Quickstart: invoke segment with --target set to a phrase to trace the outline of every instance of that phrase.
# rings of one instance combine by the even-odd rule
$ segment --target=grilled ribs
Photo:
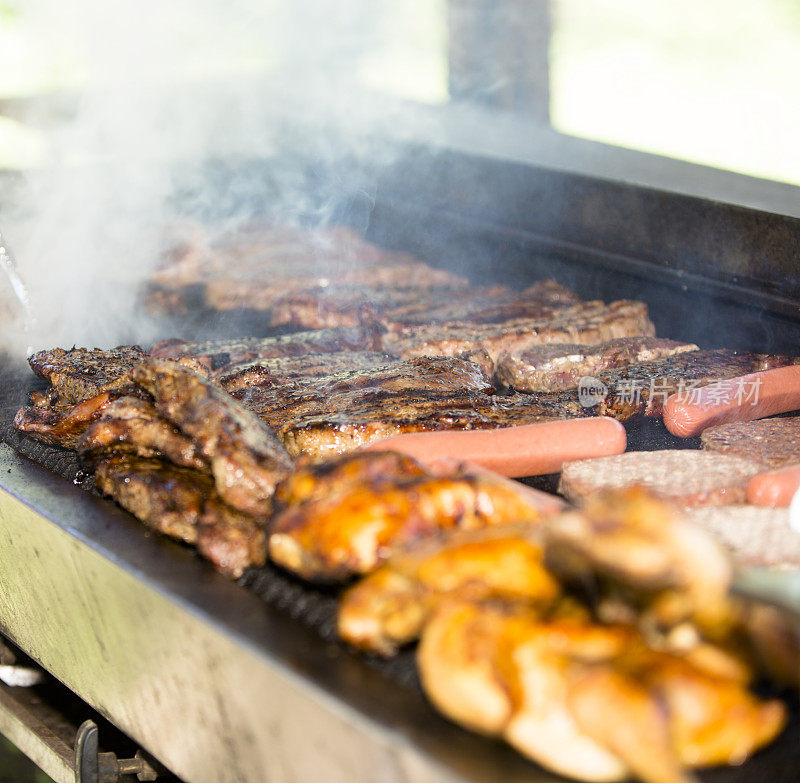
[[[209,470],[209,463],[203,456],[196,443],[159,415],[154,405],[150,402],[131,397],[122,397],[105,407],[99,419],[89,426],[75,445],[76,450],[90,463],[106,457],[112,452],[116,454],[128,452],[141,457],[161,457],[176,465],[202,470]]]
[[[263,565],[266,559],[265,534],[262,520],[241,513],[225,505],[217,493],[212,478],[202,472],[176,466],[161,460],[126,456],[115,456],[100,460],[96,466],[95,479],[98,488],[152,529],[196,546],[201,554],[212,562],[223,574],[237,578],[249,567]]]
[[[288,475],[292,463],[287,453],[273,433],[253,415],[242,408],[222,390],[193,371],[169,361],[150,358],[140,363],[133,371],[134,380],[153,395],[157,411],[194,440],[203,456],[209,460],[219,494],[230,506],[246,513],[267,513],[270,508],[270,498],[278,480]]]
[[[543,345],[530,348],[518,354],[502,353],[497,360],[496,374],[499,381],[506,386],[525,392],[553,392],[577,388],[581,378],[614,368],[655,360],[699,349],[694,344],[653,337],[628,337],[620,338],[596,345],[559,344]]]

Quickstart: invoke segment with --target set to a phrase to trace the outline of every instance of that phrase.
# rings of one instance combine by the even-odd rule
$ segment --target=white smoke
[[[157,263],[176,188],[190,194],[181,204],[206,217],[245,222],[260,208],[252,198],[269,179],[272,196],[271,211],[283,219],[324,224],[359,192],[367,205],[374,194],[374,180],[364,176],[358,163],[389,164],[396,148],[385,140],[411,123],[394,107],[388,110],[353,90],[360,64],[381,46],[392,4],[386,2],[305,0],[289,4],[266,0],[121,0],[111,3],[100,0],[31,0],[24,5],[25,22],[39,41],[56,41],[74,57],[73,69],[83,77],[70,119],[51,134],[48,162],[28,178],[20,198],[0,212],[0,227],[29,293],[33,319],[27,320],[25,333],[14,337],[14,351],[56,345],[112,345],[122,341],[148,341],[154,329],[138,312],[136,288]],[[200,173],[207,160],[269,161],[265,168],[241,168],[246,174],[237,181],[208,185]],[[324,176],[312,187],[296,164],[298,157],[314,161]]]

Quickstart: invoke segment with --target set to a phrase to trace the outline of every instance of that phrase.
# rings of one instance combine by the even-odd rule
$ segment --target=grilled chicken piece
[[[274,497],[274,505],[276,509],[331,497],[353,491],[364,485],[376,488],[393,485],[418,477],[431,475],[417,460],[397,452],[389,451],[383,452],[373,451],[369,452],[355,452],[336,458],[318,462],[309,461],[299,462],[289,477],[278,484]]]
[[[215,489],[213,480],[204,473],[170,464],[160,460],[115,456],[100,460],[96,467],[95,482],[100,490],[113,498],[123,507],[152,529],[196,546],[201,554],[212,562],[220,572],[233,578],[239,578],[247,567],[263,565],[266,558],[265,538],[263,520],[240,513],[224,504]]]
[[[43,442],[73,449],[83,434],[102,414],[112,403],[116,395],[111,392],[103,392],[81,402],[65,407],[61,404],[54,408],[37,405],[21,408],[17,413],[14,420],[15,428]]]
[[[225,502],[237,510],[252,514],[268,513],[271,507],[270,500],[277,482],[289,474],[293,463],[276,437],[265,425],[223,391],[193,371],[169,361],[150,358],[137,365],[133,372],[134,380],[153,395],[157,411],[195,441],[201,454],[209,461],[218,492]]]
[[[451,356],[483,348],[495,363],[502,352],[519,353],[534,346],[550,343],[577,343],[594,344],[615,338],[641,335],[654,336],[654,327],[647,314],[647,307],[643,302],[620,300],[607,305],[600,301],[583,302],[551,311],[540,317],[519,319],[497,323],[477,324],[466,322],[454,322],[424,326],[399,334],[385,334],[383,341],[383,349],[403,357],[446,355]]]
[[[35,374],[50,383],[60,397],[66,402],[75,404],[104,392],[115,392],[117,397],[136,390],[129,373],[147,354],[140,346],[118,346],[110,350],[75,348],[68,350],[57,348],[36,352],[27,360]]]
[[[462,602],[443,604],[425,626],[417,657],[424,690],[435,705],[448,717],[476,731],[503,737],[521,752],[558,773],[589,781],[618,781],[634,774],[648,783],[684,783],[692,778],[681,767],[741,762],[779,733],[785,722],[785,709],[779,701],[758,701],[740,682],[710,675],[677,656],[648,650],[642,638],[629,626],[600,626],[573,619],[543,619],[520,611],[504,611]]]
[[[592,587],[602,578],[637,594],[637,598],[660,624],[672,627],[690,618],[716,637],[730,629],[731,617],[727,594],[733,578],[732,568],[723,549],[702,530],[687,522],[675,508],[638,487],[626,491],[603,494],[589,500],[580,512],[568,512],[554,519],[546,530],[546,556],[548,567],[563,577]]]
[[[338,617],[339,635],[351,645],[387,656],[395,654],[399,646],[417,639],[431,613],[441,601],[453,595],[466,600],[500,599],[542,609],[549,607],[560,593],[560,585],[544,567],[542,547],[529,528],[510,528],[506,530],[491,529],[466,537],[452,536],[443,544],[423,546],[420,551],[393,557],[387,564],[367,576],[346,592],[340,605]]]
[[[216,374],[220,374],[229,366],[245,362],[278,357],[301,357],[311,354],[331,354],[340,352],[367,351],[381,351],[380,332],[373,325],[363,327],[301,332],[276,337],[190,342],[179,340],[168,340],[157,344],[150,350],[153,357],[165,359],[194,358]]]
[[[582,377],[591,376],[603,371],[636,363],[651,361],[689,351],[699,350],[696,345],[661,338],[641,336],[620,338],[596,345],[558,344],[536,346],[518,354],[502,353],[498,359],[496,373],[500,382],[519,391],[545,393],[575,389]]]
[[[278,564],[308,580],[334,582],[371,571],[387,558],[390,547],[402,545],[450,529],[476,529],[513,522],[537,522],[543,518],[542,513],[524,496],[506,483],[483,476],[456,474],[448,477],[414,476],[395,482],[366,482],[330,497],[319,497],[284,510],[273,518],[268,544],[270,556]]]
[[[151,402],[131,397],[122,397],[105,407],[98,420],[91,424],[75,444],[76,450],[91,463],[109,455],[109,452],[119,453],[124,452],[135,454],[142,457],[163,457],[176,465],[208,471],[209,465],[196,443],[159,415],[155,407]]]

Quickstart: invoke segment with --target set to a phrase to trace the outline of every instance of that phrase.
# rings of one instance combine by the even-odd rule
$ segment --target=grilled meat
[[[547,609],[560,594],[560,585],[544,567],[542,546],[530,528],[510,528],[506,530],[491,529],[467,536],[450,536],[446,542],[424,547],[419,551],[393,557],[388,563],[367,576],[346,592],[340,605],[338,620],[339,636],[354,646],[384,655],[393,655],[399,646],[416,639],[436,606],[453,596],[469,601],[497,599],[524,604],[531,608]]]
[[[708,507],[693,509],[686,516],[691,522],[706,530],[727,549],[735,562],[746,565],[774,568],[800,568],[800,534],[791,528],[788,508],[769,508],[745,505],[745,506]]]
[[[597,378],[608,390],[605,398],[592,407],[592,412],[625,420],[636,414],[651,416],[661,416],[664,403],[671,394],[691,395],[693,390],[717,381],[738,377],[749,373],[799,363],[800,359],[785,356],[736,352],[724,349],[691,351],[672,355],[663,359],[635,364],[598,373]]]
[[[151,349],[151,355],[157,358],[168,359],[191,357],[202,363],[210,370],[218,374],[231,365],[262,359],[293,356],[300,357],[310,354],[381,350],[380,336],[374,327],[351,328],[301,332],[276,337],[190,342],[179,340],[170,340],[159,343]]]
[[[489,379],[475,364],[464,359],[448,357],[420,357],[405,361],[386,358],[382,364],[351,371],[346,370],[309,379],[305,384],[294,386],[257,385],[232,391],[233,396],[277,431],[292,455],[305,454],[319,457],[342,453],[392,435],[423,430],[489,428],[535,422],[544,419],[586,415],[576,399],[539,402],[529,396],[501,397],[494,395]]]
[[[301,389],[310,382],[339,375],[352,377],[359,372],[371,372],[387,366],[394,358],[382,353],[374,352],[340,352],[338,353],[313,353],[302,356],[294,356],[263,359],[231,365],[218,372],[215,379],[218,384],[231,394],[254,386],[269,387],[290,387]]]
[[[375,451],[371,452],[356,452],[324,461],[299,463],[289,476],[278,484],[273,498],[276,509],[350,492],[365,484],[376,487],[382,484],[389,485],[414,477],[431,475],[422,465],[412,458],[397,452],[388,451],[384,452]]]
[[[702,446],[704,450],[752,459],[762,464],[767,468],[777,468],[800,462],[800,415],[795,417],[775,418],[721,425],[705,429],[701,435]]]
[[[332,286],[290,291],[276,298],[271,305],[270,320],[271,326],[292,325],[307,328],[328,328],[338,326],[353,326],[368,320],[375,320],[392,331],[402,331],[418,326],[451,321],[483,323],[538,317],[581,300],[573,291],[551,280],[541,281],[520,292],[512,293],[505,286],[481,287],[423,285],[413,277],[414,285],[384,289],[361,286]]]
[[[96,467],[95,480],[98,488],[152,529],[196,546],[201,554],[212,562],[220,572],[236,579],[249,567],[263,565],[265,561],[265,539],[263,520],[240,513],[227,506],[221,501],[209,476],[201,472],[176,466],[160,460],[125,456],[116,456],[100,460]]]
[[[401,545],[450,529],[477,529],[514,521],[535,522],[541,518],[541,512],[522,495],[504,482],[485,477],[457,473],[450,476],[413,476],[389,482],[374,477],[332,496],[323,496],[286,508],[273,519],[268,545],[271,558],[278,564],[307,579],[323,581],[341,581],[353,575],[370,572],[388,556],[390,547]]]
[[[642,485],[659,497],[666,498],[683,507],[692,507],[704,505],[734,505],[746,502],[746,482],[761,470],[761,466],[752,460],[725,455],[691,450],[664,450],[651,452],[630,452],[616,456],[587,459],[566,464],[562,471],[559,489],[570,501],[579,502],[601,491]]]
[[[596,591],[599,577],[637,594],[638,608],[645,607],[658,616],[659,624],[672,626],[691,618],[708,630],[717,632],[729,622],[728,592],[732,579],[732,570],[724,551],[707,533],[692,525],[673,506],[639,487],[623,491],[595,493],[580,512],[565,513],[552,520],[546,529],[545,545],[547,566],[563,578],[591,586]],[[668,606],[671,616],[660,614],[664,606]],[[668,594],[672,603],[659,600]],[[643,452],[631,452],[632,457]]]
[[[625,337],[590,346],[573,344],[569,345],[556,344],[536,346],[518,354],[502,353],[498,359],[496,370],[498,380],[506,386],[525,392],[554,392],[577,388],[581,378],[594,375],[602,371],[637,363],[651,361],[698,349],[697,345],[652,337]]]
[[[436,707],[451,719],[480,732],[505,738],[513,747],[551,770],[583,780],[614,781],[633,775],[653,783],[677,783],[691,780],[682,767],[725,763],[738,764],[777,735],[785,724],[786,710],[777,700],[761,701],[750,694],[740,681],[712,675],[677,655],[652,651],[632,628],[621,626],[598,626],[579,619],[544,619],[518,611],[510,613],[466,603],[444,604],[425,627],[417,657],[424,689]]]
[[[615,338],[641,335],[652,336],[655,328],[647,315],[646,305],[641,302],[621,300],[607,305],[599,301],[584,302],[550,311],[538,318],[526,318],[497,323],[477,324],[466,322],[453,322],[419,327],[397,334],[385,334],[383,341],[383,349],[406,358],[415,356],[452,355],[483,348],[495,363],[502,352],[519,353],[534,346],[550,343],[579,343],[594,344]]]
[[[57,348],[40,351],[32,355],[28,361],[35,374],[50,383],[60,398],[69,403],[78,403],[106,391],[114,391],[118,396],[135,391],[135,387],[130,378],[130,371],[148,354],[138,346],[119,346],[109,350],[75,348],[68,350]]]
[[[14,420],[14,427],[46,443],[74,449],[79,439],[91,424],[96,421],[115,398],[114,394],[107,391],[94,396],[76,404],[65,407],[61,405],[51,408],[44,405],[36,405],[21,408],[17,413]]]
[[[278,481],[289,474],[292,461],[274,434],[251,413],[243,408],[223,391],[196,373],[173,362],[151,358],[140,363],[133,371],[134,380],[152,394],[157,411],[195,441],[201,454],[210,462],[217,489],[224,501],[237,510],[254,514],[269,512],[271,496]]]
[[[123,397],[106,406],[99,417],[83,434],[75,445],[76,450],[91,463],[115,453],[125,452],[144,457],[160,457],[166,459],[174,464],[199,470],[209,470],[209,465],[195,442],[159,415],[154,405],[150,402],[131,397]]]

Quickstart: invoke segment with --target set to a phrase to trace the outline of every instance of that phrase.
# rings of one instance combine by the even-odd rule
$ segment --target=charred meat
[[[108,456],[110,451],[118,454],[122,452],[134,454],[141,457],[161,457],[176,465],[202,470],[209,470],[209,464],[194,441],[160,416],[153,403],[132,397],[123,397],[113,402],[104,409],[99,419],[86,430],[75,445],[76,450],[91,463]]]
[[[237,579],[249,566],[263,565],[266,556],[263,520],[243,514],[227,506],[220,500],[211,477],[198,471],[179,467],[160,460],[117,456],[103,459],[97,464],[95,478],[98,488],[149,527],[171,537],[196,545],[200,553],[214,564],[221,573]]]
[[[75,348],[68,350],[57,348],[37,352],[29,358],[29,364],[37,376],[49,382],[60,398],[69,403],[78,403],[103,392],[115,392],[117,396],[136,391],[129,375],[134,366],[148,355],[140,346],[119,346],[110,350]]]
[[[612,368],[624,367],[632,364],[651,361],[698,349],[696,345],[660,338],[643,336],[620,338],[596,345],[558,344],[536,346],[518,354],[502,353],[498,359],[496,371],[498,379],[502,384],[522,392],[554,392],[577,388],[581,378],[594,375]]]
[[[276,483],[287,475],[291,468],[291,460],[273,432],[251,413],[243,408],[221,389],[194,372],[173,362],[150,358],[139,364],[133,371],[134,380],[152,394],[159,413],[195,441],[201,454],[209,461],[219,494],[230,506],[246,513],[267,513]]]
[[[383,349],[403,357],[443,355],[451,356],[483,348],[495,363],[501,353],[520,353],[534,346],[551,343],[577,343],[594,344],[615,338],[643,335],[654,336],[654,326],[648,317],[646,305],[641,302],[622,300],[607,305],[599,301],[591,301],[551,310],[541,317],[517,319],[498,323],[477,324],[466,322],[451,322],[418,327],[401,333],[384,335]]]
[[[91,424],[96,421],[115,399],[115,395],[110,392],[104,392],[76,404],[65,407],[61,405],[52,408],[45,405],[36,405],[21,408],[17,413],[14,420],[14,427],[18,430],[26,433],[43,442],[68,448],[75,449],[78,441]]]
[[[302,332],[276,337],[190,342],[179,340],[170,340],[159,343],[152,348],[151,355],[157,358],[172,359],[191,357],[202,363],[210,370],[217,373],[232,365],[255,360],[282,357],[301,357],[309,354],[360,351],[380,351],[381,347],[379,332],[373,327],[360,327],[349,329],[337,329]]]

